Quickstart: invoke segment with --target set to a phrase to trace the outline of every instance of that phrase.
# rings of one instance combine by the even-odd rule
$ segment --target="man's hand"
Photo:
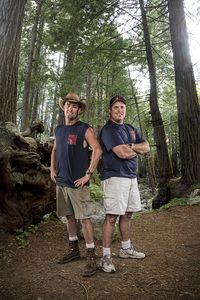
[[[56,172],[55,171],[51,171],[50,175],[51,179],[55,184],[56,182]]]
[[[77,187],[81,186],[82,188],[85,184],[86,183],[89,181],[90,177],[90,175],[86,175],[81,178],[74,181],[75,186]]]

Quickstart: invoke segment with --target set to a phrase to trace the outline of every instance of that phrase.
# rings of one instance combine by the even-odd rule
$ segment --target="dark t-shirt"
[[[87,169],[89,165],[89,154],[88,147],[83,148],[83,144],[86,131],[91,125],[79,121],[73,125],[60,125],[55,128],[56,148],[56,169],[57,173],[56,180],[56,184],[60,186],[67,186],[75,189],[74,182],[75,180],[80,178],[84,176]]]
[[[128,124],[117,124],[109,120],[106,124],[102,129],[100,136],[100,141],[103,151],[101,173],[101,181],[111,177],[121,177],[134,178],[136,177],[137,163],[137,158],[135,157],[131,159],[122,159],[117,156],[112,150],[112,148],[121,144],[136,143],[134,144],[140,143],[145,141],[143,137],[139,133],[136,128]]]

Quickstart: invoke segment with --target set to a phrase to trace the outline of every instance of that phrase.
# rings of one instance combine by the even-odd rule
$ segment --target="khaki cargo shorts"
[[[104,204],[106,214],[123,215],[127,212],[136,212],[141,210],[141,202],[140,195],[138,187],[137,178],[112,177],[102,181],[102,185]]]
[[[72,188],[66,187],[56,186],[57,209],[57,214],[59,217],[71,215],[75,215],[76,220],[77,219],[83,219],[90,218],[92,215],[92,201],[90,195],[89,187],[86,186],[77,188]]]

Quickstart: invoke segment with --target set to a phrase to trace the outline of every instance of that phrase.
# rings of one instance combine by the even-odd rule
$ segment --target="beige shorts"
[[[89,188],[87,186],[76,188],[72,188],[66,187],[56,186],[57,209],[57,214],[59,217],[71,215],[74,215],[76,219],[83,219],[90,218],[92,214],[92,200],[91,200]]]
[[[134,179],[129,178],[119,177],[112,177],[110,178],[102,181],[102,185],[104,204],[106,214],[123,215],[127,212],[136,212],[141,210],[141,202],[140,195],[138,187],[137,178],[132,178]]]

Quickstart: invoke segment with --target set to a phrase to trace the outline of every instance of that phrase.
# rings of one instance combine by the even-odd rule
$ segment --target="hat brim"
[[[86,101],[84,100],[77,101],[72,99],[73,100],[69,99],[64,99],[60,97],[59,100],[59,104],[60,108],[64,111],[64,108],[65,102],[69,102],[73,103],[78,104],[81,110],[79,114],[83,113],[86,109]]]

